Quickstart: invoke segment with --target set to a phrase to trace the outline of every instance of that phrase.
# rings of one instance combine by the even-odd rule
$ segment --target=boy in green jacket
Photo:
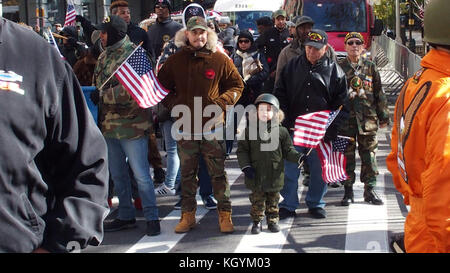
[[[279,218],[278,210],[278,205],[280,197],[280,191],[283,187],[284,183],[284,160],[288,160],[294,162],[299,162],[304,155],[297,152],[293,146],[291,138],[287,129],[280,124],[284,117],[283,113],[279,108],[279,101],[275,96],[266,93],[261,95],[254,101],[257,108],[258,130],[259,133],[254,141],[249,138],[250,134],[249,127],[245,131],[245,140],[238,140],[238,145],[237,154],[239,166],[245,174],[245,184],[251,191],[249,198],[252,205],[250,214],[253,221],[252,234],[259,234],[262,229],[262,221],[265,213],[267,218],[268,228],[271,232],[279,232],[280,228],[278,224]],[[275,143],[273,137],[278,137],[274,146],[270,149],[262,149],[262,145],[270,143]]]

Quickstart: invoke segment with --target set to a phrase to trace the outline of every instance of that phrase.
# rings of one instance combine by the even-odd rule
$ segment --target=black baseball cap
[[[328,37],[325,31],[324,31],[317,29],[312,29],[308,34],[305,41],[305,46],[312,46],[318,49],[322,49],[323,47],[324,46],[328,44]]]
[[[108,29],[111,28],[115,29],[117,32],[122,33],[127,33],[127,28],[128,28],[127,24],[123,19],[118,16],[114,15],[110,15],[104,19],[102,23],[97,26],[97,29],[102,31],[107,32]]]
[[[297,27],[303,24],[309,23],[310,24],[314,25],[314,22],[312,18],[308,16],[303,16],[296,18],[295,22],[296,26]]]

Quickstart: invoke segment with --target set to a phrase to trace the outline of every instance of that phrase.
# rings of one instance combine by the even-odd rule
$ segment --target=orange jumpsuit
[[[410,205],[411,209],[405,221],[405,235],[404,239],[406,251],[410,252],[431,253],[429,252],[450,253],[450,54],[433,49],[422,59],[421,64],[423,68],[412,78],[408,80],[397,101],[395,110],[391,144],[392,150],[386,160],[388,169],[392,173],[395,186],[403,194],[405,204]]]

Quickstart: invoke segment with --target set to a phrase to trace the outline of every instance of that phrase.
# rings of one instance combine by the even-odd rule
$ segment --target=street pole
[[[395,0],[395,9],[396,27],[396,40],[400,45],[402,42],[401,38],[400,19],[400,9],[399,0]]]

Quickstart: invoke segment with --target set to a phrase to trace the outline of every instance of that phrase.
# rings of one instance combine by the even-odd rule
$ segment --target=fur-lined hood
[[[208,37],[207,42],[205,46],[205,48],[213,53],[217,51],[218,36],[217,35],[213,30],[208,28],[207,33],[208,31]],[[180,48],[188,45],[188,40],[185,33],[187,29],[185,28],[181,28],[175,35],[174,42],[176,46],[176,47]]]

